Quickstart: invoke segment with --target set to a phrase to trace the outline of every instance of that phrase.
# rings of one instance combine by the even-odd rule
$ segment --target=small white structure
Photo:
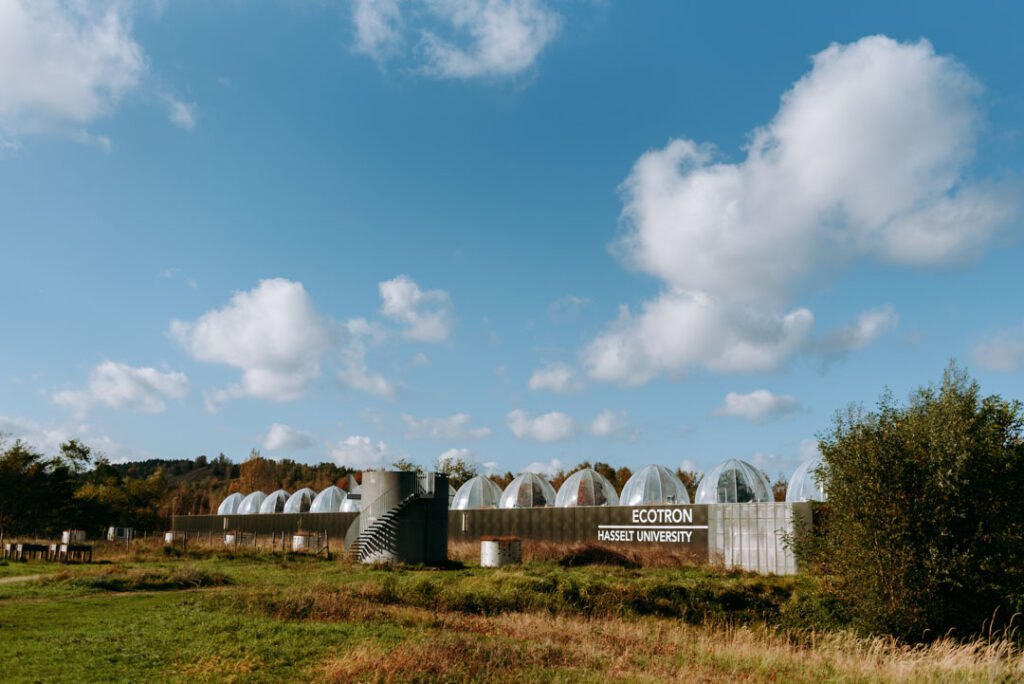
[[[773,501],[773,494],[767,478],[761,470],[746,462],[738,459],[729,459],[714,467],[701,481],[697,493],[695,503],[700,504],[748,503],[753,502],[767,503]]]
[[[259,513],[263,514],[284,513],[284,506],[291,494],[284,489],[279,489],[266,496],[260,506]]]
[[[133,528],[127,527],[112,527],[114,526],[108,528],[107,533],[107,541],[126,541],[134,538],[134,532]]]
[[[315,491],[309,488],[303,488],[298,490],[289,497],[285,503],[283,509],[283,513],[302,513],[310,511],[312,502],[316,498],[317,494]]]
[[[236,535],[233,533],[228,533],[224,535],[224,542],[225,546],[233,546],[236,541]]]
[[[244,497],[236,512],[243,515],[258,514],[261,506],[267,495],[260,491],[255,491]]]
[[[827,495],[824,490],[824,484],[819,475],[823,465],[821,454],[817,454],[799,465],[793,473],[788,483],[785,502],[794,503],[813,501],[823,502],[827,500]]]
[[[502,493],[497,507],[503,509],[545,507],[554,506],[556,498],[556,493],[553,487],[542,477],[534,473],[524,472],[512,480]]]
[[[166,544],[175,544],[173,543],[184,541],[185,537],[185,532],[181,531],[169,531],[165,533],[164,539]]]
[[[604,477],[591,468],[585,468],[570,475],[563,484],[556,495],[555,507],[602,506],[618,506],[618,497],[612,484]]]
[[[303,551],[316,550],[317,538],[315,535],[303,534],[302,533],[293,535],[292,544],[292,551]]]
[[[232,515],[238,513],[241,505],[245,497],[240,493],[237,492],[230,495],[223,500],[218,507],[217,515]]]
[[[66,545],[71,544],[78,544],[86,541],[86,532],[82,530],[64,530],[62,533],[62,544]]]
[[[332,485],[321,491],[312,501],[309,508],[309,512],[314,513],[333,513],[341,511],[343,504],[348,497],[344,490],[336,486]]]
[[[481,541],[481,567],[500,567],[512,564],[518,564],[522,562],[522,541],[517,538],[509,537],[505,538],[486,538]]]
[[[690,499],[687,491],[680,479],[666,467],[654,463],[643,468],[632,475],[623,487],[619,501],[620,505],[627,506],[662,505],[690,505]]]
[[[503,492],[500,487],[487,477],[483,475],[478,475],[465,482],[458,490],[450,506],[451,510],[466,510],[480,508],[496,508]]]

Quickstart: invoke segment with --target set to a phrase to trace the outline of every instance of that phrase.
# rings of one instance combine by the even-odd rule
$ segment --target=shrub
[[[873,413],[854,408],[836,416],[832,430],[822,437],[823,474],[828,500],[828,516],[818,519],[819,529],[813,537],[798,544],[798,552],[811,570],[830,579],[834,596],[845,604],[860,627],[914,640],[934,638],[952,630],[965,636],[991,627],[992,619],[1008,621],[1020,607],[1024,575],[1024,508],[1019,503],[1024,484],[1024,450],[1022,405],[993,396],[982,397],[977,383],[969,381],[965,372],[950,364],[939,387],[918,388],[905,406],[884,395]]]

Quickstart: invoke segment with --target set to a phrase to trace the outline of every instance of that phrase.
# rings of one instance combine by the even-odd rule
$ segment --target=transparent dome
[[[236,514],[244,498],[242,494],[236,492],[225,498],[220,504],[217,510],[217,515],[229,515]]]
[[[465,482],[457,491],[450,508],[454,510],[465,510],[477,508],[496,508],[502,494],[501,488],[486,476],[478,475]]]
[[[798,466],[792,475],[788,484],[785,502],[827,501],[827,497],[822,483],[817,472],[823,465],[821,454],[817,455],[805,461]]]
[[[334,486],[329,486],[316,495],[310,505],[309,512],[314,513],[331,513],[340,511],[343,503],[347,498],[345,491],[338,487]]]
[[[354,512],[359,513],[361,510],[361,504],[360,500],[347,497],[341,502],[340,512]]]
[[[301,513],[310,511],[312,502],[318,494],[310,488],[302,488],[293,493],[287,500],[283,509],[283,513]]]
[[[690,503],[690,498],[685,487],[678,477],[667,468],[656,464],[651,464],[634,473],[623,487],[619,502],[622,506],[634,506],[666,504],[671,505],[685,505]]]
[[[283,512],[284,506],[290,495],[286,490],[279,489],[266,496],[261,505],[259,511],[262,514],[280,513]]]
[[[768,478],[757,468],[739,459],[729,459],[717,465],[703,477],[697,492],[696,503],[700,504],[721,503],[769,502],[774,501]]]
[[[555,504],[558,507],[595,506],[618,506],[618,498],[613,486],[607,479],[592,469],[587,468],[576,472],[569,476],[558,491]]]
[[[556,498],[556,493],[553,487],[543,478],[535,473],[525,472],[513,479],[502,493],[497,508],[527,508],[553,506]]]
[[[260,491],[255,491],[246,496],[238,506],[237,513],[246,515],[251,514],[256,514],[260,512],[260,508],[267,495]]]

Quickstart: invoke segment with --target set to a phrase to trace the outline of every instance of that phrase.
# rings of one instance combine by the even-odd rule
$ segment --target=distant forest
[[[352,477],[358,482],[361,476],[353,469],[327,462],[311,465],[285,459],[275,460],[262,457],[255,449],[244,462],[236,463],[222,453],[212,459],[202,455],[194,459],[154,459],[114,464],[76,439],[61,445],[59,456],[47,456],[21,440],[12,442],[0,435],[0,534],[51,537],[68,528],[83,529],[96,536],[109,526],[125,526],[148,531],[168,529],[172,515],[215,513],[220,502],[231,493],[284,489],[290,492],[306,487],[319,491],[331,485],[346,487]],[[628,468],[617,468],[601,462],[585,462],[556,474],[548,479],[557,490],[571,472],[592,466],[620,491],[633,472]],[[435,469],[448,474],[455,488],[478,473],[475,466],[458,458],[435,465]],[[676,471],[693,499],[701,476],[695,471]],[[490,476],[503,489],[514,477],[513,472]],[[418,465],[401,459],[390,467],[401,470],[420,470]],[[781,480],[773,484],[777,501],[784,498],[786,482]]]

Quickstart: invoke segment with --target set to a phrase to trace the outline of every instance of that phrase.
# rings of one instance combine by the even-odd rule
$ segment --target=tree
[[[398,471],[422,473],[423,471],[421,466],[405,458],[402,458],[392,464],[392,468]]]
[[[773,496],[773,500],[776,502],[784,502],[786,498],[788,483],[786,476],[780,473],[778,477],[771,485]]]
[[[797,551],[811,569],[831,579],[831,593],[847,606],[857,624],[866,629],[915,640],[932,637],[954,630],[963,635],[979,632],[994,615],[1005,620],[1024,607],[1024,509],[1019,502],[1024,486],[1024,417],[1020,403],[995,396],[982,397],[977,383],[969,380],[966,372],[951,364],[945,371],[940,387],[920,387],[903,406],[886,393],[871,413],[854,406],[836,416],[831,430],[819,438],[823,457],[822,476],[828,498],[827,512],[815,534],[798,542]]]
[[[691,470],[685,471],[680,468],[676,470],[676,475],[684,485],[691,501],[695,501],[696,497],[696,493],[703,476],[700,472]]]
[[[478,472],[477,468],[474,464],[466,462],[463,458],[455,456],[443,459],[439,458],[435,466],[436,471],[442,473],[447,474],[449,478],[449,484],[457,489],[464,483],[470,479],[477,476]]]

